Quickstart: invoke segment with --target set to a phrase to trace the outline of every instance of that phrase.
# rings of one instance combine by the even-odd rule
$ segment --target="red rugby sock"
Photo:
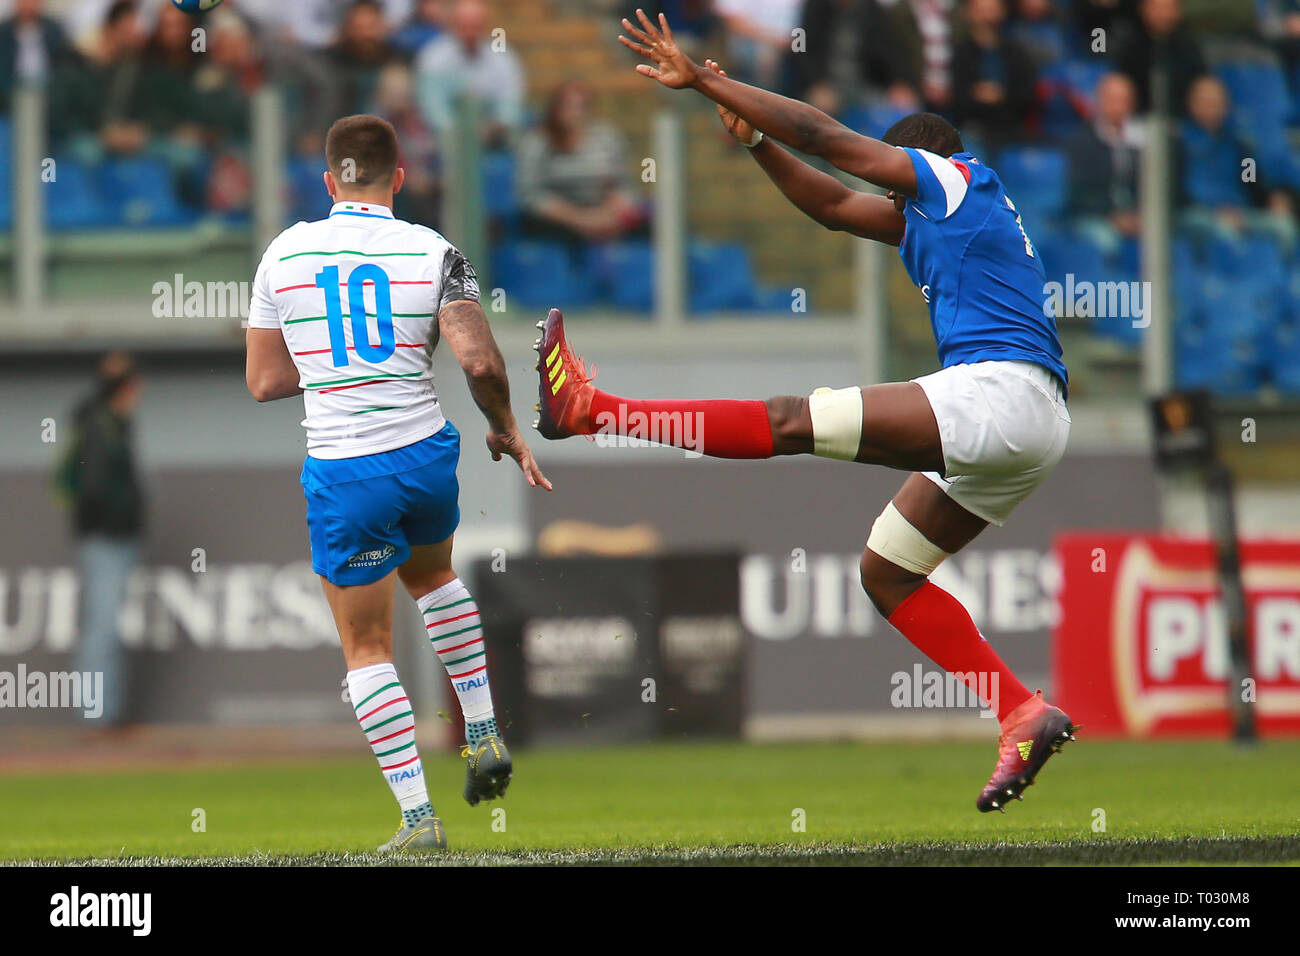
[[[630,400],[595,390],[591,402],[589,417],[593,432],[622,435],[690,449],[714,457],[736,459],[761,459],[772,457],[773,441],[765,402],[755,400]]]
[[[888,621],[933,661],[950,673],[963,675],[963,680],[972,691],[979,692],[979,675],[984,675],[984,689],[996,691],[991,695],[996,699],[984,702],[996,710],[999,721],[1032,695],[1003,662],[979,632],[965,607],[946,591],[927,581],[899,604]],[[992,675],[997,675],[995,686]]]

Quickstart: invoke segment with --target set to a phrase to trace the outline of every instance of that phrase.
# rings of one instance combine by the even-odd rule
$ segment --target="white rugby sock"
[[[430,803],[415,740],[413,710],[391,661],[348,671],[347,678],[349,696],[362,729],[388,783],[403,812],[404,819],[409,826]]]
[[[457,578],[417,600],[431,645],[444,666],[456,693],[465,719],[467,741],[473,748],[481,737],[497,733],[487,669],[484,636],[478,608],[463,582]]]

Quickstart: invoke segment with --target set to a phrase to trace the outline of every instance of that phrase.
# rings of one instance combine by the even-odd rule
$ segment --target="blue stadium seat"
[[[184,208],[177,200],[170,169],[162,159],[138,156],[127,158],[117,158],[104,161],[99,170],[101,194],[121,223],[133,227],[178,225],[193,221],[196,217],[194,213]]]
[[[756,284],[747,248],[742,244],[730,243],[692,242],[689,249],[689,308],[692,313],[704,313],[728,310],[748,310],[757,307]]]
[[[598,299],[609,302],[617,308],[648,313],[653,309],[654,301],[655,260],[651,245],[648,241],[628,241],[596,244],[588,247],[586,269],[595,282]]]
[[[593,298],[593,283],[577,273],[564,246],[557,243],[527,240],[503,242],[497,245],[492,256],[494,281],[519,303],[528,308],[543,309],[552,307],[571,308],[589,304]]]
[[[485,207],[490,217],[501,220],[512,220],[516,218],[520,208],[515,186],[516,162],[513,155],[504,151],[494,151],[486,154],[482,162],[482,178]]]
[[[1285,393],[1300,394],[1300,268],[1293,268],[1277,320],[1270,331],[1266,347],[1268,371],[1271,383]]]
[[[1201,276],[1195,288],[1184,293],[1174,328],[1175,378],[1180,387],[1205,387],[1222,394],[1248,394],[1259,390],[1265,379],[1269,341],[1277,322],[1277,303],[1273,295],[1275,287],[1239,277],[1225,277],[1210,274]]]
[[[51,230],[86,228],[98,228],[116,224],[118,220],[113,209],[102,199],[95,171],[77,160],[55,157],[54,180],[49,183],[46,193],[46,221]]]
[[[1044,223],[1059,216],[1064,210],[1067,199],[1067,163],[1063,150],[1041,147],[1009,147],[1000,154],[995,167],[1009,195],[1022,217],[1027,229],[1032,225],[1035,231],[1041,231]]]
[[[862,134],[878,138],[899,120],[913,111],[886,103],[861,105],[846,110],[840,121],[845,125]]]

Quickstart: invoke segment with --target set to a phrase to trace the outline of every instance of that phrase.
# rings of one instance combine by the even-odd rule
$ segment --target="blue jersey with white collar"
[[[898,250],[909,275],[927,300],[942,367],[988,360],[1028,361],[1043,366],[1059,377],[1063,387],[1069,382],[1054,318],[1046,308],[1046,279],[1042,263],[996,173],[965,152],[945,158],[921,149],[906,148],[916,172],[917,197],[905,203],[906,231]]]

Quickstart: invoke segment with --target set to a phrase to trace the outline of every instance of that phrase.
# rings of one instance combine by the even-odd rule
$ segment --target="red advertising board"
[[[1056,703],[1091,732],[1143,736],[1167,734],[1228,734],[1231,726],[1227,708],[1228,642],[1212,544],[1203,540],[1122,534],[1078,533],[1058,537],[1053,546],[1062,570],[1058,620],[1053,641],[1053,672]],[[1300,733],[1300,541],[1243,540],[1240,550],[1249,622],[1252,685],[1233,691],[1253,695],[1260,734]]]

